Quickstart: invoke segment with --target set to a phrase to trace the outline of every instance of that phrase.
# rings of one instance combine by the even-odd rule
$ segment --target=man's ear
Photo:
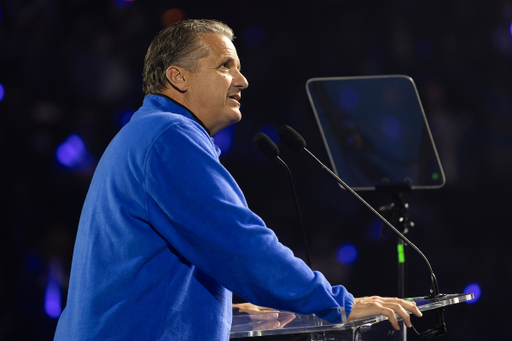
[[[170,66],[166,71],[166,75],[167,79],[171,86],[180,92],[185,93],[188,89],[188,84],[185,73],[185,69],[182,68],[178,66]]]

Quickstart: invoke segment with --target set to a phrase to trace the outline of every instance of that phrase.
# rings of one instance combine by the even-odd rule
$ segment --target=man
[[[220,152],[210,136],[241,119],[240,104],[241,93],[249,84],[241,72],[231,29],[220,22],[208,20],[186,20],[166,28],[157,35],[149,48],[145,59],[143,87],[146,96],[143,105],[110,143],[98,165],[90,186],[80,220],[74,252],[67,305],[58,323],[55,340],[228,340],[232,315],[231,304],[233,292],[256,305],[300,313],[317,313],[331,320],[339,320],[339,314],[324,316],[326,309],[342,306],[351,319],[378,314],[386,314],[394,326],[398,327],[395,311],[410,324],[406,310],[422,315],[413,304],[398,299],[374,297],[355,300],[343,286],[331,286],[320,272],[313,272],[287,248],[281,244],[260,218],[250,211],[239,187],[218,159]]]

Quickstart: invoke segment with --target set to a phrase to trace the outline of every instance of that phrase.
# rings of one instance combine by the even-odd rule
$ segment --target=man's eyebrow
[[[230,63],[234,63],[239,71],[241,70],[241,63],[239,59],[236,59],[230,56],[226,56],[222,58],[221,61],[222,64],[227,62]]]

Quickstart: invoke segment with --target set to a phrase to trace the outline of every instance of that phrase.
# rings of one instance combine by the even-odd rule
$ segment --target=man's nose
[[[241,88],[242,90],[248,87],[249,85],[248,81],[247,80],[239,70],[237,70],[233,80],[233,86]]]

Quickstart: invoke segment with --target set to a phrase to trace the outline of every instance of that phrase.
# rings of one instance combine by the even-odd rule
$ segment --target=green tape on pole
[[[398,244],[397,248],[398,252],[398,259],[399,263],[405,263],[405,261],[404,246],[402,244]]]

